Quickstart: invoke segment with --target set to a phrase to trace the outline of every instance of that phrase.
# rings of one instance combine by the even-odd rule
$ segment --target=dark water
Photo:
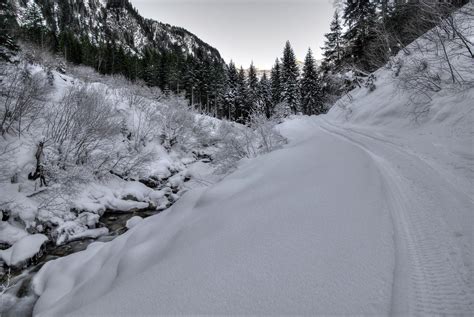
[[[32,316],[33,309],[38,297],[34,294],[31,284],[34,275],[40,270],[43,265],[49,261],[75,253],[86,249],[92,243],[96,241],[106,242],[112,240],[127,231],[126,222],[131,218],[135,216],[146,218],[157,214],[164,210],[148,209],[143,210],[125,212],[121,211],[107,210],[101,217],[99,221],[98,227],[105,227],[109,229],[109,233],[96,239],[92,238],[85,238],[80,240],[70,241],[62,245],[56,245],[51,241],[45,244],[41,252],[30,261],[24,268],[16,269],[8,269],[4,265],[2,269],[0,261],[0,317],[15,317]],[[182,188],[169,188],[169,194],[166,195],[169,201],[168,208],[176,202],[170,195],[172,193],[181,196],[182,192]],[[157,190],[164,189],[167,179],[163,179],[160,183],[155,184],[151,184]],[[211,160],[206,157],[198,157],[198,160],[208,164]],[[2,294],[2,290],[1,286],[9,284],[8,290]],[[7,302],[13,298],[14,305],[3,305]],[[191,179],[186,177],[183,181],[187,182]]]
[[[9,269],[4,266],[0,279],[0,285],[10,285],[7,291],[2,296],[0,288],[0,317],[14,317],[31,316],[37,297],[32,290],[31,282],[35,274],[40,270],[43,265],[49,261],[81,251],[86,249],[88,245],[96,241],[106,242],[111,240],[127,231],[126,222],[131,218],[135,216],[146,218],[159,213],[159,210],[145,210],[126,212],[121,212],[109,210],[104,213],[99,222],[100,227],[105,227],[109,229],[109,234],[100,237],[96,239],[88,238],[69,242],[58,246],[51,242],[46,243],[40,254],[30,261],[27,268],[19,269]],[[15,304],[11,305],[4,305],[12,298],[11,296],[15,297]],[[8,306],[8,309],[2,312],[2,305]]]

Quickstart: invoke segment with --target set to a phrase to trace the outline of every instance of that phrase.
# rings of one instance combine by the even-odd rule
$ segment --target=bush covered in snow
[[[243,158],[253,158],[259,155],[267,153],[280,147],[286,142],[285,138],[274,128],[280,122],[278,118],[267,119],[263,114],[254,113],[251,116],[247,127],[236,123],[228,122],[223,122],[220,126],[218,133],[221,139],[219,151],[216,154],[216,161],[224,171],[235,167],[236,163]]]
[[[190,178],[187,166],[198,160],[212,161],[219,166],[221,172],[232,167],[242,158],[251,158],[277,148],[285,141],[274,128],[280,119],[267,119],[261,115],[253,114],[247,126],[226,122],[195,113],[188,106],[188,101],[181,96],[162,93],[159,89],[148,87],[139,82],[131,83],[119,77],[102,76],[85,67],[74,67],[61,63],[61,72],[54,68],[60,61],[46,54],[36,54],[32,59],[27,50],[17,65],[5,63],[0,65],[1,92],[0,103],[0,208],[2,214],[1,227],[11,234],[10,238],[0,236],[1,243],[12,245],[31,234],[43,233],[58,244],[85,237],[94,237],[107,233],[106,228],[98,228],[100,216],[107,210],[126,211],[153,208],[160,210],[167,208],[184,192],[184,182]]]

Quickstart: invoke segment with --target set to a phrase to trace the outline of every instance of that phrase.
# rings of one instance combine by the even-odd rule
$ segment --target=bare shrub
[[[148,99],[137,93],[135,89],[122,89],[120,96],[122,100],[124,100],[128,107],[126,111],[128,118],[123,123],[123,128],[128,140],[133,146],[136,151],[139,151],[155,138],[159,136],[160,129],[157,123],[160,120],[159,109],[156,103],[152,102]]]
[[[19,65],[4,68],[4,73],[0,82],[0,134],[3,136],[8,133],[14,133],[20,137],[22,133],[30,129],[31,125],[35,122],[44,106],[44,98],[48,91],[47,87],[47,83],[43,75],[39,73],[31,74],[26,65]]]
[[[408,29],[413,30],[414,35],[421,30],[428,29],[422,36],[406,47],[412,53],[408,59],[399,54],[399,64],[394,73],[398,78],[398,86],[401,91],[407,93],[412,104],[412,113],[416,122],[429,113],[433,95],[447,89],[456,91],[466,89],[474,86],[474,78],[472,74],[472,63],[474,57],[472,49],[473,45],[470,41],[474,32],[473,13],[473,5],[467,5],[455,11],[451,5],[446,3],[433,4],[426,1],[420,1],[415,7],[420,11],[416,21],[412,21]]]
[[[421,1],[416,5],[420,13],[417,19],[410,24],[414,33],[420,30],[417,29],[430,29],[420,39],[409,45],[410,49],[415,51],[424,56],[426,62],[431,64],[430,69],[437,68],[437,72],[449,74],[449,79],[444,80],[446,84],[455,84],[459,86],[468,85],[472,85],[473,77],[465,75],[471,72],[472,59],[474,58],[473,49],[473,44],[470,40],[474,31],[474,25],[472,21],[474,16],[472,5],[467,5],[455,11],[453,6],[448,3],[440,3],[435,5],[427,0]],[[469,65],[467,69],[465,65]],[[439,76],[443,80],[443,76]]]
[[[69,89],[59,103],[54,104],[51,108],[46,119],[47,124],[45,133],[46,137],[46,144],[50,145],[50,151],[53,150],[58,166],[65,168],[71,164],[77,165],[89,163],[95,151],[101,151],[106,150],[110,144],[111,139],[119,133],[119,123],[110,105],[104,96],[99,91],[91,89],[86,86],[82,86]]]
[[[15,164],[15,160],[14,158],[19,148],[18,143],[11,139],[12,138],[0,138],[0,182],[6,182],[11,181],[9,182],[15,183],[15,176],[17,171],[14,168]]]
[[[184,146],[188,145],[194,141],[193,131],[195,127],[195,114],[191,111],[187,105],[187,101],[183,98],[178,96],[171,96],[164,103],[166,104],[161,111],[159,122],[161,142],[164,147],[169,150],[176,145]]]
[[[286,142],[285,138],[275,129],[275,127],[278,121],[274,119],[276,118],[269,119],[261,113],[257,112],[250,115],[250,127],[253,131],[258,141],[258,154],[268,153],[280,147]]]
[[[243,158],[253,158],[259,155],[267,153],[279,148],[287,141],[275,128],[276,124],[279,122],[276,118],[267,119],[266,116],[260,113],[251,114],[248,126],[227,122],[222,122],[218,132],[220,139],[220,148],[216,155],[217,161],[220,166],[220,171],[226,171],[235,167],[236,163]]]

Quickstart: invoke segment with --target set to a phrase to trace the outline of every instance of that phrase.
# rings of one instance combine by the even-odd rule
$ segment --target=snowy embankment
[[[60,245],[77,239],[94,238],[108,233],[108,229],[100,226],[99,219],[108,210],[128,212],[139,210],[164,210],[177,201],[185,189],[183,183],[206,169],[210,174],[214,168],[209,167],[199,168],[199,156],[216,150],[212,139],[221,120],[195,114],[187,109],[186,100],[176,96],[164,97],[159,90],[120,81],[114,78],[102,77],[85,68],[72,68],[68,74],[54,70],[49,66],[29,62],[20,54],[18,65],[2,63],[1,88],[5,95],[1,98],[3,112],[24,102],[23,107],[30,111],[23,119],[25,128],[21,128],[20,122],[11,121],[9,133],[2,132],[0,143],[0,241],[3,248],[20,249],[22,239],[33,234],[45,234],[51,242]],[[22,267],[36,253],[24,252],[25,258],[17,261],[10,261],[5,250],[0,258],[0,263]],[[45,181],[33,175],[39,172],[43,175]],[[28,99],[20,96],[35,91]],[[93,76],[88,78],[81,73]],[[180,133],[179,137],[172,133]]]
[[[474,89],[471,82],[460,89],[441,81],[444,90],[427,92],[429,100],[414,102],[412,92],[399,89],[401,77],[412,71],[409,63],[420,55],[403,56],[401,52],[398,57],[404,61],[398,78],[388,68],[375,72],[377,89],[371,92],[364,88],[357,89],[337,103],[327,115],[318,117],[296,117],[283,123],[279,129],[290,142],[282,149],[242,163],[239,169],[211,187],[188,192],[169,210],[134,224],[128,232],[108,243],[93,243],[87,250],[46,264],[34,278],[34,289],[40,297],[33,312],[38,316],[145,314],[273,314],[468,315],[474,311],[474,271],[473,258],[474,188],[473,109]],[[458,56],[457,65],[472,65],[472,58]],[[467,80],[473,76],[466,72],[461,75]]]
[[[474,121],[470,101],[474,96],[471,89],[445,103],[447,96],[435,97],[441,107],[435,109],[423,125],[412,123],[409,115],[405,118],[382,114],[378,125],[346,122],[349,111],[335,107],[327,116],[291,119],[281,126],[281,131],[291,141],[285,148],[242,164],[238,170],[210,188],[190,192],[168,211],[142,221],[113,242],[92,244],[88,250],[47,264],[35,278],[35,290],[40,296],[34,312],[41,316],[109,314],[210,313],[262,313],[387,314],[391,313],[462,314],[472,311],[472,255],[473,192],[472,145],[464,142],[472,136],[471,128]],[[399,109],[392,101],[401,102],[389,78],[380,73],[378,90],[384,93],[384,99],[361,90],[353,105],[351,121],[361,117],[365,107]]]

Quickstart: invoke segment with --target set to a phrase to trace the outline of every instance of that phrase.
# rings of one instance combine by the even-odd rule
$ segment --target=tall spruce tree
[[[254,62],[252,62],[249,68],[248,73],[248,88],[247,101],[249,105],[250,111],[257,110],[258,104],[259,90],[258,92],[259,86],[259,81],[257,77],[257,71],[253,63]]]
[[[344,47],[342,33],[342,29],[341,20],[338,11],[336,11],[330,25],[330,32],[325,34],[326,39],[322,48],[323,52],[324,59],[322,65],[322,69],[326,72],[330,71],[337,72],[340,68],[342,63],[342,59],[344,54]]]
[[[266,74],[267,73],[264,73],[260,81],[259,86],[259,102],[260,106],[259,109],[264,113],[267,118],[270,118],[273,114],[273,100],[271,83]]]
[[[28,2],[27,6],[24,12],[21,17],[22,30],[23,30],[26,38],[31,41],[43,47],[45,46],[45,38],[47,30],[45,23],[45,19],[42,12],[40,7],[36,2],[32,1],[33,2]]]
[[[248,86],[245,74],[243,67],[240,67],[237,77],[236,98],[236,113],[235,120],[241,123],[246,123],[247,119],[250,112],[248,100]]]
[[[214,61],[212,65],[212,78],[211,82],[212,100],[211,109],[212,107],[212,115],[218,117],[223,117],[224,115],[222,110],[222,106],[224,102],[226,77],[225,68],[223,64],[218,61]]]
[[[14,14],[13,7],[10,1],[1,1],[0,4],[0,59],[9,60],[12,56],[18,49],[18,47],[15,42],[13,34],[13,30],[15,29],[16,23]]]
[[[238,72],[232,60],[226,68],[226,77],[224,97],[222,110],[224,117],[230,120],[235,120],[236,104],[237,96],[238,76]]]
[[[281,67],[279,59],[277,58],[273,67],[271,71],[271,79],[272,101],[274,105],[280,104],[282,95],[281,82]]]
[[[309,49],[305,58],[304,66],[303,71],[303,75],[301,81],[301,109],[303,113],[307,115],[320,114],[323,112],[323,102],[322,89],[318,74],[313,56],[311,49]]]
[[[287,41],[284,49],[282,63],[282,74],[281,79],[282,95],[282,99],[290,108],[295,115],[299,109],[300,96],[299,85],[299,71],[296,58],[293,50],[289,41]]]
[[[346,58],[355,66],[365,71],[373,71],[368,55],[366,53],[366,48],[374,37],[374,33],[373,31],[376,24],[376,8],[374,2],[370,0],[360,0],[358,1],[346,0],[343,17],[348,28],[344,36],[345,40],[347,41],[346,54]]]

